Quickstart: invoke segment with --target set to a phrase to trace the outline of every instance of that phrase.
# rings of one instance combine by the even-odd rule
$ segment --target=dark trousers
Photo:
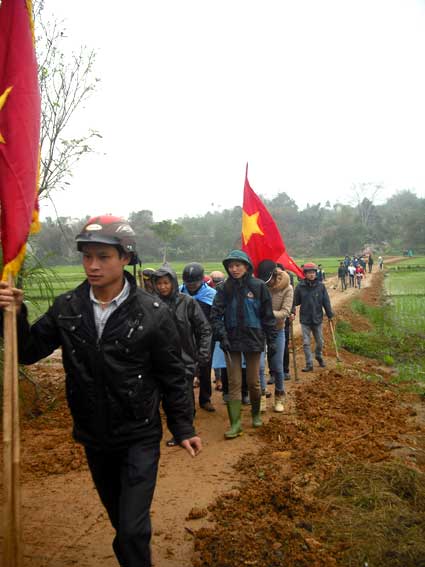
[[[195,406],[194,388],[193,386],[194,376],[186,376],[186,389],[189,402],[191,415],[194,417],[196,413]]]
[[[289,348],[290,327],[290,323],[289,318],[287,318],[285,324],[284,330],[285,336],[285,347],[283,357],[283,366],[284,374],[289,374],[290,355]]]
[[[211,362],[206,366],[201,366],[199,369],[199,405],[201,406],[211,401],[212,390],[211,381]]]
[[[155,487],[160,453],[159,444],[147,447],[137,444],[126,450],[115,452],[104,452],[86,448],[86,456],[93,480],[101,500],[107,511],[112,525],[117,532],[113,542],[113,549],[121,567],[151,567],[150,541],[151,533],[150,508]]]

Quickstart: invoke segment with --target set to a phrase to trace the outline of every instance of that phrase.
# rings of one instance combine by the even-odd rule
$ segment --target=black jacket
[[[211,345],[212,329],[198,301],[192,297],[179,291],[178,283],[176,274],[169,265],[165,264],[155,272],[154,284],[155,290],[155,277],[167,276],[172,280],[173,288],[170,296],[164,298],[157,294],[160,298],[170,309],[175,319],[179,334],[182,350],[182,356],[186,371],[186,378],[193,379],[196,369],[196,365],[203,366],[207,366],[211,355]]]
[[[294,306],[301,305],[300,312],[300,323],[307,325],[318,325],[322,323],[323,319],[323,308],[328,318],[331,319],[333,314],[328,293],[324,284],[316,280],[310,281],[306,279],[300,281],[295,290],[294,297]]]
[[[216,294],[211,312],[211,320],[216,340],[221,340],[226,337],[230,341],[231,351],[244,352],[262,352],[265,348],[265,342],[272,343],[276,340],[277,332],[275,328],[276,320],[273,314],[271,294],[263,281],[253,277],[250,270],[242,278],[238,279],[230,277],[216,288]]]
[[[105,450],[124,448],[136,442],[149,444],[159,442],[162,432],[159,410],[160,396],[167,415],[168,427],[178,442],[191,437],[195,434],[186,392],[185,371],[180,355],[180,344],[176,326],[167,308],[158,300],[137,287],[134,278],[125,272],[131,285],[130,296],[110,315],[100,339],[97,338],[92,305],[89,296],[89,287],[87,280],[73,291],[59,296],[47,313],[33,325],[29,325],[24,306],[18,319],[19,362],[25,364],[31,364],[48,355],[61,346],[66,378],[66,393],[74,424],[73,434],[76,440],[88,446]]]

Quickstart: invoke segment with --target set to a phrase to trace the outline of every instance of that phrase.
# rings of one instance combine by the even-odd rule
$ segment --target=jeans
[[[285,329],[283,328],[278,331],[277,337],[275,343],[276,348],[276,352],[271,359],[269,357],[269,367],[271,373],[275,379],[275,389],[281,392],[284,391],[284,379],[283,362],[283,358],[285,347]]]
[[[112,525],[117,532],[113,542],[113,548],[119,563],[122,567],[151,567],[150,541],[151,535],[150,509],[156,482],[160,451],[158,443],[146,447],[139,443],[125,450],[113,452],[105,452],[92,449],[86,447],[86,456],[93,480],[101,500],[108,513]]]
[[[289,375],[289,371],[290,357],[289,349],[290,327],[290,320],[288,317],[286,320],[284,329],[285,333],[285,345],[284,350],[283,361],[284,375]]]
[[[302,333],[303,341],[303,348],[305,356],[306,364],[308,366],[313,366],[313,360],[311,350],[311,334],[312,332],[315,340],[315,354],[316,358],[322,358],[323,340],[322,324],[316,325],[309,325],[301,324]]]

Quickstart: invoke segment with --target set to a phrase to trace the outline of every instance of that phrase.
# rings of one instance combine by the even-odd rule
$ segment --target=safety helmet
[[[183,270],[182,277],[184,283],[192,283],[196,282],[203,281],[204,275],[204,269],[202,265],[196,262],[193,262],[186,265]]]
[[[258,278],[262,280],[266,283],[270,282],[273,276],[277,266],[276,262],[266,259],[259,263],[257,270]]]
[[[120,247],[124,253],[130,254],[130,265],[137,264],[138,261],[136,248],[135,233],[127,221],[120,217],[113,216],[109,214],[90,218],[76,237],[77,249],[81,251],[84,244],[89,243],[95,243],[106,244]]]
[[[311,262],[306,262],[308,263],[303,264],[302,269],[303,267],[303,272],[305,273],[308,271],[313,271],[317,272],[318,271],[318,267],[315,263]]]

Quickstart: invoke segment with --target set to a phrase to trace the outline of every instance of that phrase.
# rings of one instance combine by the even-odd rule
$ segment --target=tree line
[[[404,190],[395,194],[382,204],[376,205],[371,199],[364,197],[355,204],[311,204],[300,210],[295,201],[285,193],[280,193],[271,200],[262,199],[278,225],[290,254],[297,257],[342,256],[360,252],[367,246],[377,253],[393,253],[400,254],[407,249],[412,249],[415,254],[425,254],[425,200],[410,190]],[[221,259],[231,248],[240,247],[240,237],[242,210],[240,206],[218,212],[208,212],[202,216],[186,216],[175,221],[169,220],[155,222],[153,212],[148,210],[130,212],[129,220],[137,235],[139,253],[143,262],[157,262],[163,260],[165,255],[170,260],[196,260],[203,261]],[[54,219],[49,217],[43,223],[41,232],[30,240],[32,250],[44,265],[71,264],[80,262],[74,239],[87,217],[77,219],[66,217]]]

